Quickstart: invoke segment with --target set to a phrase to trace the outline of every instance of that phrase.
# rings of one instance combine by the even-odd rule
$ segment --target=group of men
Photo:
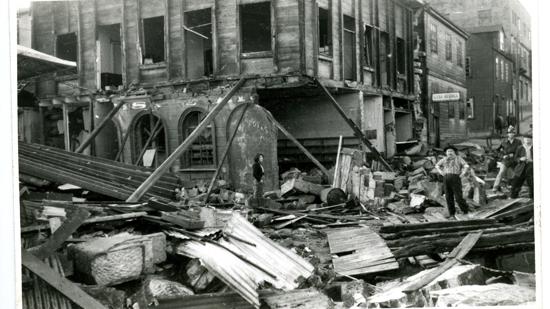
[[[533,184],[533,154],[532,137],[529,135],[523,135],[521,140],[517,139],[514,126],[510,126],[507,130],[507,137],[497,149],[500,155],[500,160],[497,164],[499,171],[494,183],[493,190],[495,192],[501,191],[501,183],[504,177],[511,171],[513,172],[510,196],[512,198],[517,198],[524,183],[527,182],[529,189],[530,198],[533,198],[534,193]],[[469,213],[469,208],[462,194],[462,187],[461,178],[467,174],[469,170],[468,164],[458,154],[457,148],[449,144],[444,150],[446,156],[436,164],[437,171],[443,176],[443,180],[448,213],[447,218],[455,218],[455,200],[464,214]]]

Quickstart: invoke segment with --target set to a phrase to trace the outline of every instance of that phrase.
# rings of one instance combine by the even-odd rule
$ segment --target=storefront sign
[[[432,100],[433,102],[452,101],[458,101],[460,98],[460,93],[456,92],[452,92],[454,93],[441,93],[433,94],[432,96]]]

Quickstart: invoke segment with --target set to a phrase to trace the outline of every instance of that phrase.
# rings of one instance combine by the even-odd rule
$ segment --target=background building
[[[512,116],[516,118],[518,127],[521,133],[531,129],[532,118],[531,45],[531,24],[530,15],[518,0],[463,0],[459,1],[449,0],[426,0],[430,5],[453,22],[467,30],[482,27],[500,27],[502,32],[499,36],[499,50],[506,54],[508,59],[512,60],[512,66],[511,89],[514,108]],[[494,122],[486,122],[483,131],[491,131],[494,127]],[[471,127],[473,131],[480,131],[480,127]],[[494,105],[501,105],[500,101]],[[484,43],[481,39],[478,43]],[[475,126],[475,121],[471,123]]]
[[[466,101],[468,97],[466,85],[465,63],[466,45],[468,34],[429,6],[425,6],[419,10],[417,29],[419,36],[423,75],[422,86],[422,93],[423,111],[427,121],[427,139],[429,144],[439,146],[449,143],[461,141],[467,138],[467,126]]]

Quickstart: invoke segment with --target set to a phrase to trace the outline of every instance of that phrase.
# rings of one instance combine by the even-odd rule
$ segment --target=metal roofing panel
[[[76,68],[76,62],[64,60],[35,50],[24,46],[17,45],[18,79],[23,79],[37,76],[41,74],[50,73],[67,69]]]

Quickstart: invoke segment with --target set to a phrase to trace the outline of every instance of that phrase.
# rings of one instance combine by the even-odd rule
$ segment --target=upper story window
[[[437,26],[433,23],[431,23],[430,26],[430,51],[437,54],[438,52],[438,40],[437,36],[438,36],[437,30]]]
[[[259,2],[261,3],[246,4],[240,5],[241,43],[241,53],[272,51],[271,28],[271,2]]]
[[[445,38],[445,56],[447,61],[452,61],[452,39],[450,34],[448,33],[446,33]]]
[[[68,33],[66,34],[58,35],[56,41],[56,56],[59,58],[70,61],[77,61],[77,37],[76,33]]]
[[[459,67],[463,67],[463,43],[458,37],[456,41],[457,47],[457,64]]]
[[[498,57],[496,57],[495,60],[495,77],[498,81],[498,79],[500,75],[500,63],[499,63],[500,61]]]
[[[374,55],[374,44],[373,37],[374,31],[373,27],[369,26],[370,25],[365,25],[364,32],[364,55],[365,65],[369,67],[373,67],[374,65],[373,59]]]
[[[325,56],[332,56],[332,31],[330,14],[329,10],[323,8],[319,8],[318,13],[318,26],[319,24],[318,32],[319,54]]]
[[[499,49],[503,51],[504,51],[505,47],[505,38],[504,33],[505,32],[501,31],[499,33]]]
[[[471,57],[466,57],[465,62],[465,71],[466,77],[472,77],[471,64]]]
[[[211,8],[186,12],[184,12],[185,28],[185,47],[186,62],[187,78],[194,79],[206,76],[210,76],[213,72],[213,58],[212,35],[212,19]]]
[[[156,16],[158,17],[145,18],[142,20],[143,28],[143,37],[142,52],[143,64],[148,64],[157,63],[165,61],[164,20],[164,16]]]
[[[488,9],[484,10],[479,10],[478,13],[478,21],[480,26],[486,25],[490,25],[492,22],[492,20],[491,9]]]

